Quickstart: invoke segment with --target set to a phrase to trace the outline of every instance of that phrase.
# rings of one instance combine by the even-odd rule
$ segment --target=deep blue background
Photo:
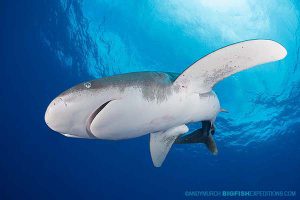
[[[154,32],[143,32],[143,26],[135,25],[138,20],[132,22],[130,16],[124,14],[126,9],[140,13],[139,19],[147,18],[150,1],[146,1],[142,11],[134,7],[138,3],[133,1],[129,4],[113,3],[114,9],[104,5],[95,8],[105,17],[104,31],[109,30],[115,33],[126,32],[118,35],[124,42],[125,46],[115,45],[119,40],[104,34],[102,42],[103,47],[99,47],[99,41],[93,32],[93,23],[88,23],[88,16],[93,16],[90,6],[75,1],[67,1],[76,13],[76,25],[69,25],[73,22],[64,10],[60,1],[35,0],[27,1],[0,1],[0,35],[1,97],[0,182],[0,199],[88,199],[131,198],[144,199],[184,199],[185,190],[291,190],[300,191],[299,104],[299,74],[298,59],[299,51],[297,34],[298,30],[298,6],[296,2],[290,2],[296,15],[295,19],[287,18],[291,20],[290,25],[277,19],[276,30],[274,35],[268,35],[267,31],[256,37],[266,37],[278,40],[287,47],[290,57],[278,64],[268,65],[271,69],[271,78],[266,71],[252,70],[249,76],[245,73],[235,79],[225,80],[223,85],[217,86],[216,91],[227,107],[232,108],[229,116],[222,116],[216,121],[221,130],[217,139],[220,154],[216,157],[209,154],[203,146],[175,147],[169,154],[162,168],[153,168],[150,157],[148,136],[124,141],[83,140],[67,138],[51,131],[44,122],[44,112],[50,100],[63,90],[79,82],[96,77],[122,72],[150,69],[155,70],[181,71],[196,59],[215,49],[238,40],[249,39],[252,35],[230,38],[215,36],[208,41],[214,44],[210,46],[205,40],[196,42],[197,46],[201,46],[200,54],[195,53],[197,49],[194,45],[191,34],[176,32],[186,27],[177,26],[163,17],[160,25],[149,25]],[[233,86],[248,78],[250,83],[244,83],[243,88],[264,83],[264,87],[252,87],[251,93],[252,99],[247,102],[248,96],[244,99],[246,105],[253,105],[239,110],[253,109],[253,114],[237,114],[236,106],[244,103],[239,101],[245,94],[239,90],[240,96],[228,96],[228,92],[222,90],[227,86]],[[129,61],[126,56],[117,51],[131,44],[131,55],[148,56],[144,60],[140,58]],[[76,26],[81,27],[73,32],[79,32],[80,38],[70,35],[66,28]],[[269,98],[261,92],[276,91],[276,95]],[[297,32],[287,35],[281,34],[289,27]],[[264,81],[256,83],[252,80],[256,78]],[[246,138],[238,134],[249,132]],[[114,12],[115,7],[121,9],[117,12],[120,18]],[[103,54],[108,49],[116,52]],[[179,51],[171,49],[183,46]],[[278,71],[277,66],[287,70]],[[124,67],[132,62],[133,67]],[[252,95],[257,89],[261,93]],[[252,118],[259,119],[251,124]],[[180,51],[185,55],[179,58]],[[168,62],[175,55],[176,59]],[[120,61],[120,68],[115,67]],[[164,43],[167,37],[171,40]],[[150,6],[151,10],[157,9]],[[276,83],[279,78],[281,83]]]

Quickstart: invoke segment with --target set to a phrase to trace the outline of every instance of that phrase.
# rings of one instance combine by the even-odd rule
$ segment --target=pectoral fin
[[[188,128],[185,124],[181,126],[175,127],[170,129],[166,131],[162,131],[150,134],[150,151],[152,160],[155,167],[160,167],[164,161],[170,149],[177,137],[181,134],[188,132]]]
[[[283,59],[287,54],[286,49],[280,44],[274,41],[268,40],[250,40],[227,46],[209,54],[193,64],[188,68],[175,80],[174,84],[180,86],[178,87],[186,88],[193,93],[206,93],[211,91],[215,84],[227,77],[234,74],[261,64],[277,61]]]

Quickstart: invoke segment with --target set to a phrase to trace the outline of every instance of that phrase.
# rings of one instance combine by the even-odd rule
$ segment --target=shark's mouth
[[[97,139],[97,138],[92,132],[90,128],[93,121],[98,114],[113,100],[111,100],[103,104],[99,107],[93,112],[91,114],[87,120],[86,127],[86,131],[90,138]]]

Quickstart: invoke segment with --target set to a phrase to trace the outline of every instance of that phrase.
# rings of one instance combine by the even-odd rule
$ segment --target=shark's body
[[[49,107],[48,113],[51,114],[51,109],[60,106],[60,114],[53,115],[56,120],[48,119],[56,122],[51,124],[51,128],[63,134],[67,134],[72,133],[72,137],[106,139],[115,140],[132,138],[155,132],[162,131],[188,123],[206,120],[214,120],[220,109],[219,102],[214,92],[202,94],[192,93],[186,93],[183,88],[172,84],[176,74],[159,72],[139,72],[119,75],[87,82],[76,86],[58,96],[52,103],[53,107]],[[64,111],[71,108],[78,109],[75,114]],[[64,119],[74,119],[69,121],[67,126]],[[75,98],[79,99],[76,102],[71,100]]]
[[[151,155],[155,166],[161,165],[174,141],[181,135],[188,132],[187,123],[205,121],[213,123],[221,110],[218,98],[212,88],[216,83],[232,74],[256,65],[281,59],[286,55],[285,49],[277,43],[269,40],[253,40],[232,45],[219,50],[205,57],[194,64],[181,74],[161,72],[138,72],[113,76],[82,83],[64,92],[52,101],[46,112],[45,119],[50,128],[66,136],[83,138],[116,140],[132,138],[151,133],[150,142]],[[212,136],[201,132],[201,139],[192,141],[212,141]]]

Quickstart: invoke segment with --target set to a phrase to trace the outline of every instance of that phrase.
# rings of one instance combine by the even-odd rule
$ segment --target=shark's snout
[[[67,105],[65,101],[64,101],[62,97],[57,97],[50,103],[46,111],[45,116],[45,121],[48,126],[48,127],[57,132],[64,133],[67,131],[64,123],[66,119],[64,119],[67,109]]]

